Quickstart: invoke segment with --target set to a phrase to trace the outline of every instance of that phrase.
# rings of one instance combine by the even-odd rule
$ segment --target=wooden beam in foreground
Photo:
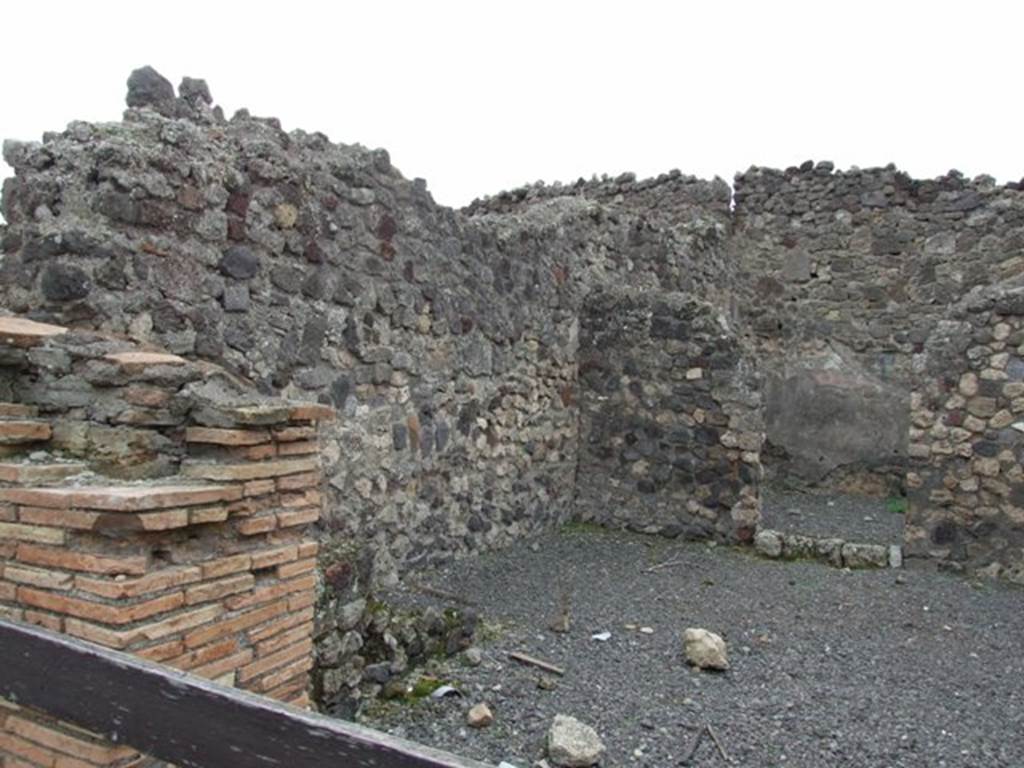
[[[250,768],[258,765],[297,768],[490,768],[485,765],[354,724],[298,710],[267,698],[230,688],[119,652],[38,628],[0,620],[0,697],[95,732],[114,742],[185,768]]]

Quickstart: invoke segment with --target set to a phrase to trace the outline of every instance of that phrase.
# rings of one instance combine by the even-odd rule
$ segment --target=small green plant
[[[607,528],[596,523],[581,521],[572,521],[564,524],[561,529],[562,534],[599,534],[608,532]]]
[[[496,641],[507,633],[511,626],[511,622],[502,623],[494,620],[490,620],[482,618],[476,629],[475,636],[475,645],[484,644]]]
[[[414,701],[428,697],[438,688],[445,683],[438,678],[427,676],[422,676],[413,685],[410,690],[407,698]]]
[[[886,507],[889,513],[894,514],[905,514],[908,506],[907,498],[902,496],[891,496],[886,501]]]

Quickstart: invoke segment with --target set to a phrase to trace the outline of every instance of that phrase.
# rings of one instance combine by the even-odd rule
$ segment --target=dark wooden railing
[[[347,722],[308,713],[256,695],[230,688],[119,652],[37,628],[0,620],[0,697],[85,728],[119,744],[185,768],[247,768],[260,765],[307,768],[490,768],[482,763],[455,756]]]

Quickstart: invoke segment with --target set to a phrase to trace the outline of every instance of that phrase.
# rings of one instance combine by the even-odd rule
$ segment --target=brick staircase
[[[300,706],[308,706],[318,545],[306,532],[320,517],[323,505],[317,423],[334,417],[330,407],[264,399],[215,366],[136,346],[131,341],[8,317],[0,317],[0,617],[36,624]],[[136,765],[142,757],[0,700],[0,763],[36,766]]]

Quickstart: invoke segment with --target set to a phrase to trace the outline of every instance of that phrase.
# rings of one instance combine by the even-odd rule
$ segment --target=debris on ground
[[[521,652],[511,652],[508,657],[521,663],[533,666],[560,676],[565,675],[564,670],[550,663]]]
[[[604,745],[595,730],[589,726],[570,716],[556,715],[548,732],[547,741],[547,754],[553,764],[562,768],[590,768],[598,763],[605,750]]]
[[[490,726],[494,721],[494,715],[486,703],[479,703],[470,708],[467,714],[467,723],[470,727],[477,728],[484,728]]]
[[[681,765],[699,730],[703,737],[691,766],[698,768],[850,768],[984,765],[988,768],[1024,767],[1024,734],[1018,726],[1024,706],[1024,657],[1018,652],[1024,625],[1020,589],[987,580],[977,585],[909,562],[900,573],[886,569],[845,572],[817,562],[764,560],[747,550],[603,531],[592,535],[547,535],[538,554],[522,545],[441,566],[423,575],[435,584],[458,585],[465,597],[487,607],[487,630],[475,642],[485,661],[474,669],[460,656],[431,660],[423,672],[463,690],[469,699],[417,697],[365,707],[361,723],[493,765],[504,761],[519,768],[561,768],[545,755],[547,733],[555,714],[569,714],[597,730],[605,746],[601,768],[670,768]],[[682,636],[686,627],[705,628],[725,637],[731,671],[723,675],[700,671],[684,663]],[[550,585],[573,589],[573,634],[555,635],[546,629],[559,595]],[[493,725],[477,730],[465,724],[469,705],[485,700],[496,716]],[[558,668],[564,677],[511,657],[513,652]],[[646,564],[683,559],[686,565],[645,573]],[[731,762],[727,763],[704,728],[709,722]],[[614,635],[608,644],[590,640],[591,632],[607,629]],[[401,597],[422,605],[428,600],[416,591]],[[977,701],[998,701],[1000,706],[978,707]],[[654,635],[639,634],[640,626],[652,626]]]
[[[701,669],[707,669],[721,671],[729,669],[726,644],[722,637],[703,628],[687,628],[684,633],[684,652],[688,663]]]

